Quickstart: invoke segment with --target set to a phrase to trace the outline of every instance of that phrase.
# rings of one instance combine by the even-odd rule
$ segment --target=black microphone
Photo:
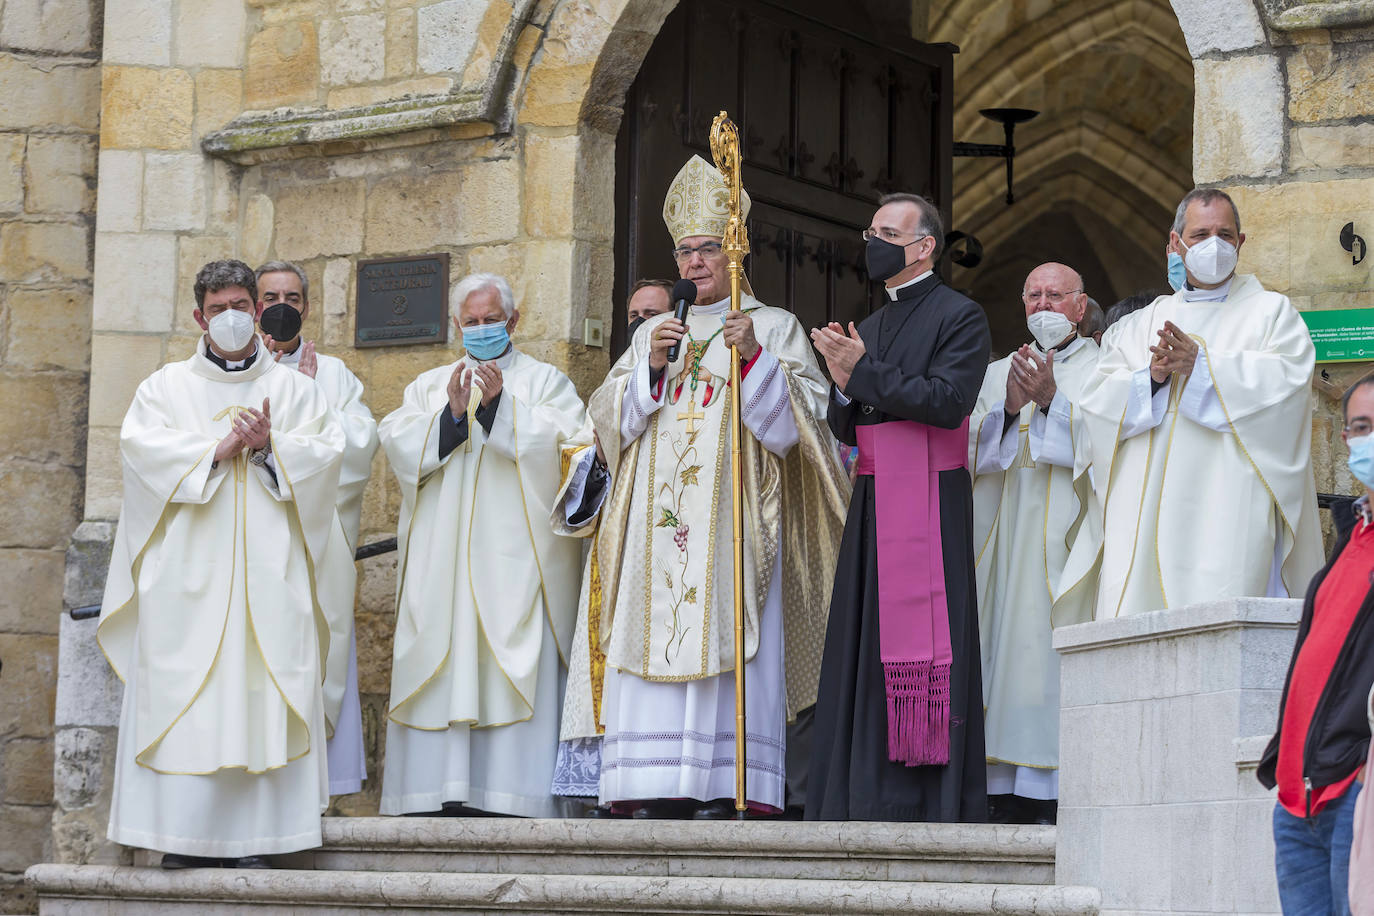
[[[672,288],[671,297],[675,301],[674,310],[674,317],[677,321],[685,323],[690,306],[695,303],[697,292],[696,284],[688,279],[679,279]],[[676,362],[679,355],[681,340],[675,342],[668,350],[666,357],[669,362]]]

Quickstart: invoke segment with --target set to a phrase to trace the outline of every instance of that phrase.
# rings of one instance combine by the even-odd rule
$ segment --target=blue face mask
[[[1173,251],[1169,251],[1167,257],[1167,276],[1169,285],[1176,291],[1182,289],[1186,280],[1186,269],[1184,258],[1179,254]]]
[[[1367,435],[1362,437],[1350,438],[1347,443],[1349,449],[1348,466],[1353,476],[1368,488],[1374,489],[1374,435]]]
[[[494,359],[502,355],[510,345],[510,339],[506,324],[490,324],[462,328],[463,343],[468,353],[475,359],[484,361]]]

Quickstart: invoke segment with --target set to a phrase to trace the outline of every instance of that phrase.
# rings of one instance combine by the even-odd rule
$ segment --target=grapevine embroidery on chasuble
[[[646,579],[644,673],[648,673],[651,653],[662,658],[675,679],[701,677],[708,669],[708,641],[717,638],[712,629],[711,609],[720,485],[729,447],[729,418],[728,379],[705,368],[702,363],[723,329],[723,322],[707,340],[696,340],[689,329],[683,371],[665,382],[666,406],[654,414],[650,436],[650,470],[646,551]],[[655,605],[669,610],[656,627],[649,611]]]

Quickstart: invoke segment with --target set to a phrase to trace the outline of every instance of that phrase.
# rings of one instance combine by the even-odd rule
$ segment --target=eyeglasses
[[[690,261],[693,255],[699,254],[705,260],[713,259],[722,253],[722,245],[718,242],[707,242],[693,248],[685,246],[673,249],[672,253],[676,262],[680,264]]]
[[[878,229],[869,228],[862,231],[861,236],[865,242],[870,241],[875,237],[894,244],[899,243],[900,239],[909,233],[900,232],[890,227],[883,227]],[[904,247],[928,237],[927,234],[915,235],[911,242],[902,243]]]
[[[1079,289],[1062,292],[1051,290],[1037,290],[1023,290],[1023,297],[1026,302],[1035,302],[1043,298],[1053,305],[1059,305],[1066,297],[1083,292]]]
[[[1357,438],[1367,436],[1374,432],[1374,423],[1364,419],[1358,419],[1342,427],[1349,436]]]

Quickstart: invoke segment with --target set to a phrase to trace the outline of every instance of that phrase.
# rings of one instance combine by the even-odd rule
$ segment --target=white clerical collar
[[[202,355],[210,362],[218,367],[222,366],[225,371],[237,371],[245,369],[249,364],[260,356],[262,347],[260,340],[254,336],[255,350],[248,356],[239,360],[228,360],[213,351],[206,340],[203,345]]]
[[[709,316],[718,315],[728,310],[730,303],[730,297],[728,296],[716,302],[704,305],[693,305],[691,309],[692,315],[705,315]]]
[[[517,351],[512,344],[501,356],[488,360],[480,360],[468,353],[465,354],[464,358],[470,366],[493,365],[504,372],[508,370],[514,361],[517,354]]]
[[[1184,301],[1189,302],[1216,302],[1226,300],[1235,278],[1234,273],[1225,283],[1214,289],[1202,289],[1194,288],[1186,283],[1180,292]]]
[[[287,366],[298,366],[300,361],[303,345],[303,341],[298,343],[295,349],[288,353],[283,353],[278,357],[276,361]]]
[[[886,293],[891,301],[896,301],[898,298],[898,291],[905,288],[919,283],[932,275],[933,271],[928,269],[918,276],[895,287],[886,288]]]

